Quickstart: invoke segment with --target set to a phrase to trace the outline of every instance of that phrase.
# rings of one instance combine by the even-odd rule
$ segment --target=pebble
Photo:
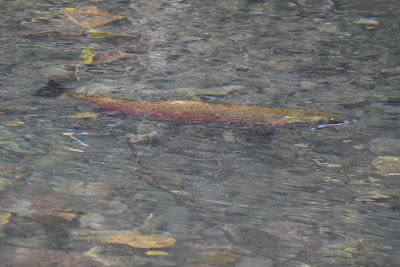
[[[316,88],[317,87],[317,83],[312,82],[308,81],[304,81],[300,82],[300,88],[304,90],[311,90]]]
[[[336,33],[340,31],[339,25],[335,24],[337,23],[328,22],[326,23],[325,23],[318,29],[321,30],[322,32],[331,33]]]
[[[200,53],[204,53],[210,49],[208,45],[203,41],[190,41],[192,42],[188,42],[183,45],[183,50],[193,53],[199,54]]]
[[[228,39],[235,41],[235,42],[240,41],[245,41],[250,39],[254,36],[252,34],[246,33],[242,33],[238,34],[228,37]]]

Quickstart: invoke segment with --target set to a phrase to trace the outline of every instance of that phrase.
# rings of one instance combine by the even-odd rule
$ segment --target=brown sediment
[[[145,101],[136,101],[112,98],[101,95],[91,95],[72,93],[73,97],[84,100],[110,110],[115,110],[138,115],[142,115],[149,118],[168,120],[176,120],[180,119],[192,123],[223,122],[246,122],[260,124],[270,124],[281,125],[289,123],[302,122],[330,122],[341,117],[337,114],[319,110],[308,110],[286,109],[245,105],[224,104],[196,102],[179,102],[161,101],[157,102]]]

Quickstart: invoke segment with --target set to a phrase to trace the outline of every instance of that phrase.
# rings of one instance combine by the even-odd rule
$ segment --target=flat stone
[[[308,81],[304,81],[300,82],[300,88],[304,90],[311,90],[316,88],[317,87],[317,83],[312,82]]]

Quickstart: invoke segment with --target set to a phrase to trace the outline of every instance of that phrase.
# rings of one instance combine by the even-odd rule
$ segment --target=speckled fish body
[[[290,123],[305,122],[330,122],[337,119],[338,115],[324,111],[316,110],[307,110],[285,109],[245,105],[224,104],[183,101],[161,101],[157,102],[145,101],[136,101],[113,98],[106,97],[102,95],[90,95],[74,93],[72,96],[79,99],[84,100],[106,109],[141,116],[145,118],[173,121],[180,121],[190,123],[210,123],[215,122],[226,123],[243,122],[259,124],[263,124],[282,125]]]

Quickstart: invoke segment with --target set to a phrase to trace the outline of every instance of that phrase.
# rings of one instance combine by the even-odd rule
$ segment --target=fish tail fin
[[[57,82],[51,79],[49,79],[46,85],[39,89],[34,95],[35,96],[41,97],[56,98],[61,95],[67,92],[68,92],[69,89],[63,86]]]

